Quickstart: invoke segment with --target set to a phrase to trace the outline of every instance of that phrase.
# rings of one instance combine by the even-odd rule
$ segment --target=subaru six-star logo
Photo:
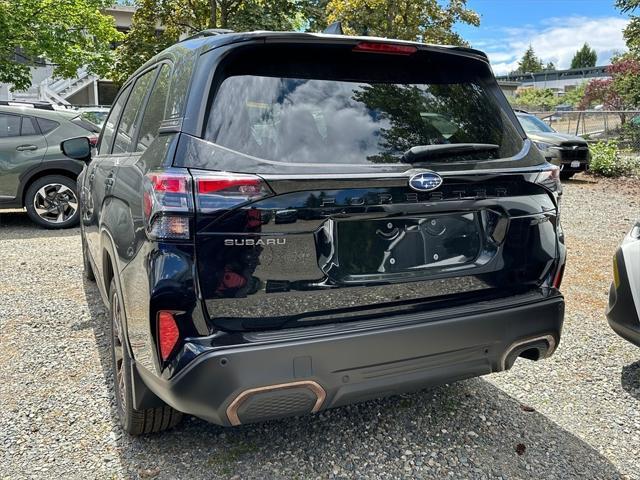
[[[413,189],[417,191],[421,191],[426,192],[434,190],[441,186],[443,182],[442,178],[438,174],[431,172],[424,172],[412,176],[409,181],[409,186]]]

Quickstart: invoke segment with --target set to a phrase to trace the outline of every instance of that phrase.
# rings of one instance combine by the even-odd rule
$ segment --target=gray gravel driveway
[[[528,478],[640,478],[640,350],[621,340],[608,328],[604,314],[614,249],[640,212],[640,185],[627,182],[598,181],[579,177],[566,185],[562,215],[570,254],[563,290],[568,300],[564,336],[556,356],[538,363],[519,360],[511,371],[410,394],[327,411],[316,415],[230,429],[220,428],[189,417],[177,428],[164,434],[131,439],[117,427],[110,384],[107,321],[95,286],[82,280],[80,243],[77,229],[61,232],[44,231],[32,225],[23,213],[0,213],[0,479],[39,478],[161,478],[479,478],[523,479]]]

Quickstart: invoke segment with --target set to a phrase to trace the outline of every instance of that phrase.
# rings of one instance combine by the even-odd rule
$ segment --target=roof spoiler
[[[342,23],[341,21],[337,21],[332,23],[328,26],[322,31],[323,34],[344,35],[344,33],[342,27]]]
[[[230,33],[234,33],[234,31],[229,29],[205,29],[194,34],[181,40],[182,41],[186,41],[195,39],[199,38],[210,37]]]

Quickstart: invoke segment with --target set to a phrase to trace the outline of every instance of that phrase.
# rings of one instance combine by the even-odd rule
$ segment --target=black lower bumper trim
[[[139,372],[146,385],[165,402],[179,410],[221,425],[238,424],[228,418],[228,407],[247,391],[275,390],[268,387],[308,381],[319,385],[325,396],[317,409],[324,409],[486,374],[509,368],[514,358],[505,363],[505,358],[517,347],[526,348],[527,342],[537,342],[544,356],[552,353],[560,338],[564,312],[564,299],[558,295],[551,298],[524,305],[440,320],[339,335],[218,350],[202,354],[170,381],[164,380],[141,368]],[[299,392],[296,401],[293,395],[264,395],[265,405],[252,405],[252,411],[265,413],[245,415],[253,421],[284,416],[282,402],[292,402],[291,414],[300,413],[300,406],[314,403]],[[550,337],[555,345],[541,342]]]

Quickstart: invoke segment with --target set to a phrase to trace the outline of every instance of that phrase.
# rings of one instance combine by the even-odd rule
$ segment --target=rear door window
[[[21,117],[16,115],[12,115],[0,114],[0,138],[5,138],[19,136],[21,127]]]
[[[141,121],[135,152],[141,152],[145,150],[157,136],[161,122],[165,118],[167,98],[169,88],[170,74],[170,65],[164,64],[160,69],[158,76],[155,82],[148,101]]]
[[[153,79],[156,73],[156,69],[152,69],[138,78],[135,83],[123,112],[116,134],[113,149],[113,154],[128,152],[132,151],[132,145],[134,138],[136,123],[137,118],[150,87]]]
[[[493,91],[495,81],[479,61],[452,55],[417,53],[411,56],[397,56],[341,52],[301,55],[295,51],[268,54],[266,48],[262,55],[225,65],[214,87],[204,138],[222,149],[225,155],[236,154],[238,163],[272,163],[299,164],[302,171],[305,164],[344,165],[382,166],[403,163],[403,152],[415,146],[474,143],[498,145],[497,149],[466,156],[458,154],[438,161],[479,161],[510,157],[517,154],[522,147],[522,138],[499,104]]]
[[[128,85],[120,94],[115,102],[105,123],[100,141],[98,147],[98,153],[102,155],[110,153],[111,146],[115,133],[117,123],[129,93],[131,89],[131,85]]]
[[[33,119],[29,117],[22,117],[21,135],[24,136],[34,135],[38,134],[38,132],[34,123]]]

